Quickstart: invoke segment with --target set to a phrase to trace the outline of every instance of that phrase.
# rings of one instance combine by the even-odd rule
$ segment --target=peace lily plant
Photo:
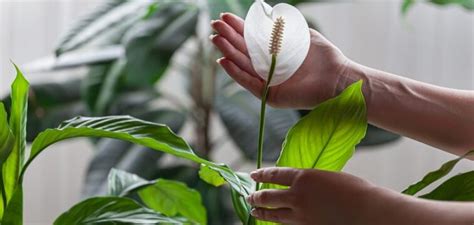
[[[226,165],[213,162],[196,154],[192,146],[165,125],[142,120],[129,116],[76,117],[61,123],[57,128],[43,130],[28,147],[26,141],[29,83],[16,65],[17,76],[12,85],[10,104],[0,103],[0,225],[21,225],[23,221],[23,181],[31,164],[50,146],[58,142],[75,138],[110,138],[128,142],[193,162],[200,167],[199,176],[202,180],[216,187],[228,184],[235,213],[243,224],[274,224],[262,221],[255,221],[250,215],[251,208],[244,199],[254,191],[255,184],[246,173],[236,172]],[[54,221],[54,225],[91,224],[181,224],[204,225],[208,223],[207,212],[200,193],[182,182],[160,178],[150,181],[123,171],[111,170],[108,179],[108,191],[106,195],[88,198],[78,203],[62,214]],[[292,127],[288,132],[276,166],[335,171],[340,171],[353,154],[355,147],[365,135],[367,125],[365,100],[361,90],[363,82],[359,81],[349,86],[339,95],[319,105]],[[266,83],[262,99],[261,111],[258,166],[261,167],[263,131],[265,114],[265,105],[270,87],[283,83],[300,67],[306,57],[309,47],[309,28],[304,18],[296,8],[286,4],[279,4],[272,8],[262,0],[258,0],[251,6],[246,20],[245,37],[254,68]],[[469,190],[473,190],[474,178],[474,171],[453,176],[431,192],[418,196],[425,199],[473,201],[474,197]],[[428,174],[420,181],[407,188],[403,193],[410,195],[415,195],[434,182],[447,175],[459,161],[472,152],[446,163],[439,169]],[[264,184],[261,188],[285,188],[279,186]]]
[[[289,79],[303,63],[308,53],[310,46],[310,34],[309,27],[304,17],[296,7],[285,3],[278,4],[273,8],[262,0],[256,0],[250,8],[246,17],[244,33],[245,40],[254,69],[265,82],[265,86],[263,90],[262,96],[257,162],[257,168],[261,168],[263,153],[263,147],[265,120],[266,102],[271,86],[279,85]],[[257,183],[257,191],[260,186]]]

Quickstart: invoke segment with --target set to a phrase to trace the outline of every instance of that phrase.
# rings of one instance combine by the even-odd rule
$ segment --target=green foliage
[[[219,173],[213,170],[207,166],[203,164],[202,163],[199,172],[199,177],[203,180],[209,184],[214,185],[212,186],[218,187],[226,183],[226,182]]]
[[[190,222],[183,218],[170,218],[142,206],[133,200],[132,199],[116,197],[97,197],[88,199],[77,204],[69,210],[61,215],[55,220],[54,225],[88,224],[163,224],[161,223],[170,224],[190,224]]]
[[[187,187],[185,183],[170,180],[158,179],[151,185],[138,191],[138,193],[141,199],[148,207],[169,217],[180,215],[190,220],[200,224],[207,224],[206,210],[202,204],[201,196],[198,192]]]
[[[427,194],[420,196],[420,198],[430,199],[434,200],[455,201],[474,201],[474,170],[469,172],[463,173],[455,176],[449,179],[443,183],[438,187],[431,192]]]
[[[402,193],[409,195],[414,195],[428,186],[434,182],[442,178],[451,172],[454,167],[457,163],[463,159],[472,155],[474,155],[474,151],[471,151],[456,159],[449,161],[445,163],[437,170],[430,172],[420,181],[416,183],[411,185],[405,190]]]

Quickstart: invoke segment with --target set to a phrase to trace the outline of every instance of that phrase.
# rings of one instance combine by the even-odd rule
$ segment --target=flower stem
[[[267,81],[265,83],[265,87],[262,94],[261,104],[260,121],[259,135],[258,144],[257,165],[257,169],[260,169],[262,165],[263,157],[264,132],[265,124],[266,102],[267,100],[270,87],[270,84],[274,74],[276,65],[276,59],[277,57],[274,53],[272,56],[272,60],[270,70],[269,72]],[[256,191],[260,190],[260,183],[256,183]]]

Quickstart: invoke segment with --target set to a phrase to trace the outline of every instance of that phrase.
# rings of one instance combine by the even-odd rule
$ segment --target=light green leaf
[[[154,184],[146,187],[139,190],[138,193],[142,201],[150,208],[171,217],[180,215],[192,221],[203,225],[207,224],[207,217],[206,210],[203,205],[201,195],[195,190],[188,188],[184,183],[176,181],[162,179],[158,179]]]
[[[212,186],[218,187],[226,183],[226,182],[219,173],[211,169],[207,166],[203,164],[202,163],[199,172],[199,177],[203,180],[209,184],[214,185]]]
[[[469,172],[460,174],[453,177],[449,179],[434,190],[427,194],[420,196],[420,198],[430,199],[434,200],[453,201],[474,201],[474,170]]]
[[[31,162],[47,147],[57,142],[68,139],[80,137],[97,137],[112,138],[127,141],[170,154],[175,156],[193,161],[200,164],[204,164],[219,172],[224,179],[237,191],[246,197],[250,192],[250,187],[235,173],[225,165],[211,162],[197,156],[183,139],[175,134],[165,125],[148,122],[128,116],[110,116],[108,117],[99,117],[95,118],[79,117],[73,119],[65,122],[58,129],[49,129],[39,134],[32,144],[31,151],[31,155],[22,173],[22,176]]]
[[[413,195],[424,189],[426,187],[450,173],[457,163],[463,159],[471,155],[474,155],[474,151],[471,151],[456,159],[449,161],[445,163],[437,170],[431,172],[424,176],[422,180],[416,183],[411,185],[405,190],[402,193],[409,195]]]
[[[311,168],[332,171],[340,171],[353,154],[355,147],[365,135],[367,127],[366,108],[364,97],[362,91],[362,80],[351,85],[338,96],[323,103],[318,106],[311,112],[303,118],[289,131],[283,147],[281,155],[276,165],[282,167],[289,167],[305,169]]]
[[[187,224],[191,223],[183,218],[170,218],[153,211],[142,206],[130,199],[117,197],[98,197],[94,198],[91,198],[77,204],[70,209],[55,220],[54,225],[90,224],[168,224]]]
[[[26,127],[29,84],[24,77],[22,73],[16,65],[14,65],[17,73],[16,78],[12,84],[11,99],[12,103],[9,122],[12,133],[15,138],[13,148],[10,153],[2,168],[4,199],[7,203],[7,206],[4,210],[3,220],[6,225],[8,220],[14,224],[13,221],[19,221],[21,225],[22,217],[21,211],[22,205],[22,199],[18,190],[21,192],[21,182],[19,182],[20,173],[28,154],[25,149],[26,147]]]
[[[128,173],[122,170],[112,169],[109,174],[108,179],[108,194],[106,195],[113,196],[118,196],[122,197],[127,195],[131,191],[137,188],[142,187],[146,185],[151,185],[150,182],[134,174]]]
[[[289,131],[280,157],[276,165],[280,167],[288,167],[304,169],[318,169],[332,171],[340,171],[351,157],[357,144],[364,138],[367,127],[366,109],[365,100],[362,91],[362,81],[358,81],[347,88],[338,96],[319,105],[303,118]],[[264,184],[262,188],[283,188],[276,185],[270,184]],[[269,222],[257,221],[258,225],[275,224]]]

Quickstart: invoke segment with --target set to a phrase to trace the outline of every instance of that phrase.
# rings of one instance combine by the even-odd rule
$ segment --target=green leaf
[[[402,4],[402,14],[405,15],[406,15],[408,11],[416,2],[416,0],[404,0]]]
[[[15,138],[15,142],[12,150],[4,164],[2,174],[3,176],[4,188],[7,201],[9,202],[18,186],[18,179],[26,159],[27,153],[25,149],[26,147],[26,127],[29,84],[24,77],[22,73],[16,65],[14,65],[17,73],[16,78],[12,85],[11,99],[12,103],[9,123],[12,133]]]
[[[246,183],[241,180],[239,176],[226,166],[222,164],[218,164],[208,161],[197,156],[183,139],[175,134],[165,125],[148,122],[127,116],[112,116],[108,117],[99,117],[95,118],[79,117],[73,119],[65,122],[58,129],[49,129],[39,135],[32,144],[31,151],[31,155],[21,175],[25,173],[26,169],[31,163],[44,149],[53,144],[60,141],[72,138],[83,137],[95,137],[112,138],[127,141],[182,158],[190,160],[201,164],[205,164],[211,168],[219,172],[224,179],[237,191],[246,197],[250,192],[250,187]]]
[[[453,201],[474,201],[474,170],[469,172],[460,174],[453,177],[449,179],[431,192],[427,194],[420,196],[420,198],[430,199],[434,200]]]
[[[456,159],[449,161],[445,163],[437,170],[431,172],[424,176],[422,180],[416,183],[411,185],[405,190],[402,193],[409,195],[414,195],[425,188],[426,187],[450,173],[457,163],[463,159],[471,155],[474,155],[474,151],[471,151]]]
[[[154,16],[141,22],[128,31],[123,40],[126,49],[127,65],[127,71],[126,80],[127,84],[137,86],[152,86],[156,81],[160,79],[168,67],[169,61],[178,48],[179,49],[186,40],[194,34],[197,20],[198,10],[193,4],[187,3],[177,2],[168,4],[161,4]]]
[[[187,187],[185,183],[170,180],[158,179],[154,184],[139,190],[138,192],[141,199],[147,206],[170,217],[180,215],[192,221],[203,225],[207,224],[206,210],[202,203],[201,195],[196,191]]]
[[[89,15],[86,16],[75,25],[71,29],[62,40],[56,50],[56,55],[60,55],[66,52],[77,49],[101,38],[108,39],[120,38],[127,29],[142,18],[145,14],[148,6],[153,3],[146,1],[136,1],[112,0],[99,7]],[[109,36],[106,38],[103,36]]]
[[[226,183],[226,182],[219,173],[214,170],[203,164],[202,163],[199,172],[199,177],[203,180],[209,184],[213,185],[213,186],[217,187],[221,186]]]
[[[299,168],[305,169],[312,168],[331,171],[340,171],[353,154],[355,146],[359,143],[364,136],[367,128],[366,107],[364,97],[361,90],[362,86],[362,80],[351,85],[338,96],[323,103],[318,106],[311,112],[303,118],[289,131],[283,146],[283,150],[276,166]]]
[[[9,225],[23,225],[23,190],[21,184],[17,186],[16,187],[11,198],[8,203],[8,205],[5,210],[2,220],[1,219],[2,224]]]
[[[5,108],[2,102],[0,102],[0,189],[1,187],[0,196],[0,218],[2,218],[4,210],[4,204],[6,201],[6,195],[4,186],[3,169],[3,165],[6,160],[12,151],[15,143],[15,139],[8,125],[7,112],[6,114]]]
[[[276,165],[280,167],[288,167],[304,169],[318,169],[332,171],[340,171],[351,157],[357,144],[364,138],[367,127],[366,109],[365,100],[362,91],[362,81],[358,81],[347,88],[338,96],[319,105],[306,116],[301,119],[288,133],[279,159]],[[264,184],[262,188],[284,188],[271,184]],[[256,221],[258,225],[275,224],[270,222]]]
[[[457,4],[463,7],[468,10],[474,10],[474,0],[430,0],[430,2],[435,4],[443,6],[443,5],[456,4]]]
[[[154,211],[146,208],[140,205],[136,202],[130,199],[117,197],[98,197],[94,198],[91,198],[77,204],[69,210],[61,215],[55,220],[54,225],[90,224],[139,224],[185,224],[190,222],[182,218],[169,218]]]
[[[233,207],[235,212],[243,224],[245,224],[249,225],[248,222],[250,218],[250,211],[252,208],[247,202],[245,198],[237,192],[232,189],[231,190],[231,195]]]
[[[112,169],[109,174],[108,179],[108,194],[106,195],[113,196],[117,196],[122,197],[127,195],[130,191],[145,185],[150,185],[150,182],[134,174],[128,173],[122,170]]]

